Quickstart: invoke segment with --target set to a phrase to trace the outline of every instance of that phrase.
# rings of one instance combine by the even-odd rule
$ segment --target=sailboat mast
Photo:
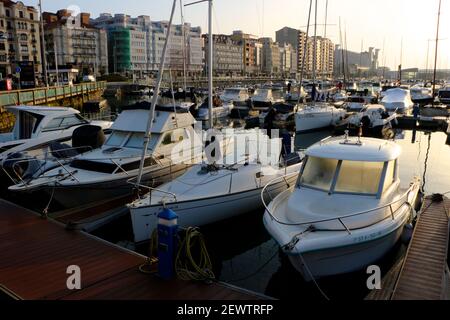
[[[437,21],[436,43],[435,50],[435,60],[434,65],[433,84],[433,98],[435,97],[436,93],[436,83],[437,69],[438,51],[439,31],[440,22],[441,6],[441,0],[439,0],[438,16]]]
[[[318,0],[315,0],[315,15],[314,34],[313,53],[313,84],[315,84],[316,80],[316,76],[317,56],[317,24],[318,4]]]
[[[328,0],[326,0],[325,16],[324,33],[324,42],[327,36],[327,31],[328,5]],[[325,52],[323,52],[322,55],[322,80],[324,83],[326,75],[325,71],[326,72],[328,72],[328,69],[325,70]],[[325,51],[324,49],[323,51]]]
[[[213,0],[209,0],[208,17],[209,40],[208,43],[209,48],[208,53],[208,85],[209,87],[208,92],[209,114],[210,129],[213,129],[214,125],[213,112],[213,35],[212,22],[213,4]]]
[[[310,0],[309,10],[307,27],[305,41],[303,51],[302,62],[300,76],[300,86],[299,90],[298,101],[297,103],[300,104],[301,94],[302,94],[303,82],[304,75],[305,69],[305,64],[307,52],[309,36],[310,22],[311,18],[311,14],[313,2],[313,0]]]
[[[181,16],[182,32],[183,44],[182,44],[183,64],[183,89],[186,96],[187,85],[186,80],[186,72],[187,68],[186,61],[186,34],[184,17],[183,10],[182,0],[180,0],[180,12]]]
[[[339,16],[339,29],[340,39],[341,51],[342,65],[342,69],[344,81],[344,89],[346,85],[346,78],[345,65],[344,48],[342,34],[341,22],[341,18]]]
[[[153,124],[155,112],[155,108],[158,101],[161,84],[163,75],[166,56],[169,41],[171,37],[171,32],[173,19],[176,7],[177,0],[173,0],[172,10],[167,31],[167,36],[164,45],[161,59],[159,67],[158,76],[152,101],[145,134],[143,150],[136,185],[138,189],[140,185],[142,180],[145,160],[151,136],[151,132]]]

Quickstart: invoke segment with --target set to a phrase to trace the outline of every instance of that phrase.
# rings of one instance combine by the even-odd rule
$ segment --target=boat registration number
[[[371,235],[356,237],[353,240],[354,243],[358,243],[370,241],[381,237],[383,234],[384,233],[380,231],[380,232],[369,234]]]

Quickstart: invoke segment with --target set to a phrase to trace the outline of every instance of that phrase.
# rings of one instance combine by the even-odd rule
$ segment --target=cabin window
[[[334,191],[339,193],[357,193],[377,195],[383,170],[384,164],[383,162],[377,162],[343,161],[340,170],[339,176],[337,180],[336,186]]]
[[[188,138],[189,137],[185,136],[185,130],[183,129],[178,129],[171,132],[167,133],[166,133],[162,141],[162,145],[169,145],[173,143],[177,143],[182,141],[186,138]]]
[[[113,131],[108,140],[106,143],[107,146],[117,147],[121,147],[128,136],[128,132],[118,131]]]
[[[129,148],[142,149],[144,145],[144,133],[133,133],[129,138],[125,145],[125,147]],[[159,135],[157,134],[151,134],[150,141],[148,147],[149,150],[153,150],[155,147],[159,139]]]
[[[386,176],[383,189],[383,193],[395,182],[396,178],[395,176],[396,172],[395,168],[396,166],[396,161],[389,161],[386,173]]]
[[[75,116],[76,115],[64,118],[63,119],[61,126],[64,127],[69,127],[77,125],[80,125],[85,123],[87,122],[83,120],[78,118],[79,117]]]
[[[323,190],[328,191],[330,190],[337,166],[339,160],[311,157],[309,157],[304,168],[303,173],[300,179],[300,184],[307,187],[311,187]]]
[[[43,131],[47,131],[60,130],[66,129],[70,127],[83,124],[87,124],[88,122],[80,116],[76,115],[71,116],[56,118],[52,120],[44,127]]]

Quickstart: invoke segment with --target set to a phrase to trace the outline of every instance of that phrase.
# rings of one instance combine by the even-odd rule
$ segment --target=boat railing
[[[372,213],[382,210],[388,209],[392,220],[395,220],[396,213],[406,204],[412,208],[412,204],[408,202],[410,196],[417,188],[420,182],[418,178],[413,182],[411,184],[409,188],[400,198],[382,206],[372,209],[331,218],[298,223],[290,223],[278,220],[271,210],[265,200],[265,194],[268,194],[272,202],[274,201],[267,190],[273,184],[281,179],[286,180],[286,176],[282,177],[279,177],[269,182],[263,189],[261,193],[261,199],[266,211],[270,216],[272,220],[282,225],[289,226],[312,226],[316,224],[331,222],[339,222],[350,235],[352,229],[345,224],[344,220],[347,219]],[[284,193],[291,192],[293,188],[298,187],[295,185],[290,187],[278,196],[281,197]],[[394,209],[394,206],[401,202],[403,202],[398,208]],[[384,217],[375,223],[378,223],[386,219],[386,217]]]
[[[117,118],[118,114],[119,113],[114,113],[102,114],[101,112],[99,113],[84,113],[83,112],[82,117],[90,121],[113,121]]]
[[[139,189],[145,189],[149,191],[149,206],[151,203],[151,195],[154,191],[171,196],[174,200],[174,202],[177,202],[177,198],[176,194],[171,192],[167,191],[161,189],[148,186],[147,186],[143,184],[137,184],[137,177],[133,177],[133,178],[127,180],[127,183],[132,185],[138,188]],[[139,193],[139,198],[142,199],[140,196],[140,194]]]
[[[18,172],[18,169],[20,169],[20,165],[26,164],[27,171],[30,166],[32,169],[31,163],[39,162],[39,167],[36,167],[33,172],[29,173],[28,172],[29,176],[33,176],[47,165],[48,161],[52,161],[58,164],[58,166],[64,167],[65,162],[75,157],[68,155],[66,156],[62,153],[66,152],[83,150],[85,152],[94,150],[91,146],[82,146],[78,147],[72,147],[60,149],[52,151],[45,151],[40,154],[30,157],[25,156],[21,158],[12,158],[14,159],[5,158],[2,162],[0,166],[4,172],[14,184],[23,183],[23,184],[27,183],[23,180],[23,175]],[[12,166],[12,170],[17,179],[14,178],[11,174],[5,167],[5,163],[10,161],[14,162]],[[53,154],[59,153],[58,157]],[[50,153],[54,156],[49,157]]]

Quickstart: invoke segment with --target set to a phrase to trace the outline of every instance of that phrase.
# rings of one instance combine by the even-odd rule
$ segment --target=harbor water
[[[242,216],[201,228],[213,263],[215,276],[218,280],[279,299],[297,299],[316,300],[325,299],[325,295],[330,299],[363,299],[369,292],[366,284],[368,276],[365,270],[357,273],[318,280],[318,285],[323,293],[312,283],[306,283],[293,268],[287,258],[281,253],[277,245],[266,231],[262,222],[263,208]],[[429,132],[397,131],[395,141],[402,146],[403,152],[400,159],[400,173],[403,186],[407,187],[414,176],[419,176],[423,182],[423,190],[426,195],[450,191],[450,163],[444,159],[450,159],[450,146],[446,145],[447,134],[440,132]],[[126,246],[146,255],[150,252],[147,244],[135,248],[132,242],[133,237],[129,215],[124,217],[94,232],[95,235],[117,244]],[[383,260],[377,263],[384,275],[406,253],[406,246],[400,242]],[[305,149],[317,142],[331,135],[331,131],[295,135],[295,144],[297,149]]]

